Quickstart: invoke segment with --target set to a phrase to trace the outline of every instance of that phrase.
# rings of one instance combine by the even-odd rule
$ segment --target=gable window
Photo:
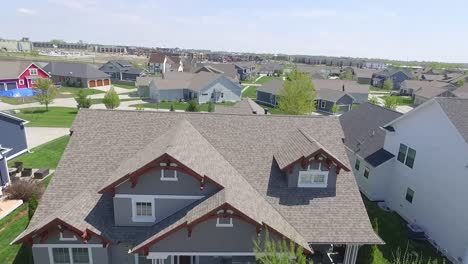
[[[321,109],[325,109],[326,103],[325,101],[321,101],[320,103],[320,107]]]
[[[412,203],[414,196],[414,190],[410,189],[412,188],[407,188],[406,197],[405,197],[408,202],[411,203]]]
[[[24,80],[22,79],[19,80],[19,85],[24,85]]]
[[[61,233],[60,231],[60,236],[59,240],[62,241],[75,241],[77,240],[76,236],[72,233],[70,232],[62,231]]]
[[[221,210],[217,212],[218,216],[217,218],[216,227],[233,227],[233,220],[231,216],[228,216],[224,215],[224,210]],[[233,211],[231,210],[227,210],[226,213],[232,215],[233,213]]]
[[[133,199],[132,202],[132,220],[135,222],[154,222],[155,220],[154,199],[150,198],[146,199],[138,198],[140,199]]]
[[[323,188],[327,187],[328,175],[328,171],[322,171],[321,169],[322,163],[318,163],[318,168],[313,168],[310,164],[306,171],[299,171],[298,187],[312,188],[313,187],[319,188]]]
[[[162,169],[161,172],[161,181],[178,181],[177,175],[177,171],[175,170],[166,170]]]
[[[38,75],[38,73],[37,69],[33,68],[29,69],[29,74],[32,75]]]
[[[358,171],[359,171],[360,167],[360,160],[358,159],[356,159],[354,168]]]
[[[398,155],[397,160],[409,167],[412,168],[413,168],[414,163],[416,154],[416,150],[413,149],[403,144],[400,144],[399,152]]]
[[[369,177],[370,172],[370,168],[366,167],[365,168],[364,173],[364,177],[367,178]]]

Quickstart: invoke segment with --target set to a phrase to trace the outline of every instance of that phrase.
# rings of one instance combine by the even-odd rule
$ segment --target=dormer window
[[[29,69],[30,76],[31,75],[33,76],[38,75],[38,72],[36,68],[33,68]]]
[[[299,171],[298,183],[298,187],[305,188],[325,188],[327,187],[328,177],[328,171],[323,171],[321,170],[322,166],[322,162],[318,162],[320,163],[313,164],[309,164],[309,165],[305,171]]]
[[[216,227],[233,227],[233,220],[231,214],[232,216],[233,212],[232,210],[226,210],[226,214],[224,211],[225,210],[220,210],[216,213],[218,214],[216,225]],[[226,215],[227,213],[228,215],[228,216]]]
[[[177,175],[177,171],[175,170],[166,170],[162,169],[161,172],[161,181],[178,181]]]

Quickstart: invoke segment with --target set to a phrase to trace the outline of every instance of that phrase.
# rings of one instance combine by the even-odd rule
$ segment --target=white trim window
[[[19,80],[19,85],[24,85],[24,80],[22,79]]]
[[[39,75],[38,74],[38,70],[36,68],[33,68],[29,69],[29,74],[33,76]]]
[[[224,210],[221,210],[217,212],[218,215],[216,223],[216,227],[233,227],[233,218],[230,216],[225,216],[224,214]],[[233,213],[233,211],[231,210],[227,210],[226,213],[230,215],[234,214]]]
[[[136,199],[132,199],[132,221],[135,222],[154,222],[155,220],[155,203],[153,198],[134,198]]]
[[[161,169],[161,181],[178,181],[177,172],[175,169],[170,169],[164,170],[166,169]],[[160,165],[162,167],[167,167],[165,166],[173,167],[177,167],[177,164],[175,163],[169,163],[161,162]]]
[[[325,109],[326,103],[325,101],[321,100],[320,103],[320,107],[321,109]]]
[[[322,165],[321,161],[319,164],[318,162],[318,168],[311,168],[311,165],[308,166],[307,170],[303,171],[299,171],[298,183],[298,187],[305,188],[326,188],[328,183],[328,177],[329,171],[322,171],[321,169]]]
[[[92,264],[92,256],[90,248],[80,247],[79,248],[73,247],[68,247],[67,248],[65,244],[64,247],[49,247],[49,253],[50,263],[55,264]]]
[[[77,237],[72,233],[66,231],[62,231],[61,233],[60,231],[60,236],[59,240],[62,241],[77,241]]]

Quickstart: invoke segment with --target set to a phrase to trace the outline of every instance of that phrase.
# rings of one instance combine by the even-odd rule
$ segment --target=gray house
[[[458,97],[451,90],[443,88],[433,87],[422,87],[424,88],[419,88],[415,90],[413,95],[414,99],[414,106],[416,106],[420,105],[429,100],[436,97]]]
[[[139,97],[149,97],[150,95],[149,86],[152,80],[162,79],[160,78],[162,77],[137,77],[136,80],[135,84],[137,88],[137,92]]]
[[[0,112],[0,196],[2,193],[2,189],[10,183],[10,179],[8,166],[7,162],[29,151],[28,144],[26,134],[26,129],[25,125],[28,121],[19,118],[3,112]]]
[[[387,80],[392,80],[393,82],[393,89],[398,90],[399,90],[402,82],[406,80],[409,80],[413,78],[412,73],[406,70],[399,69],[395,68],[389,68],[391,69],[386,69],[379,72],[373,74],[372,77],[372,85],[376,87],[383,87],[384,82]]]
[[[196,74],[186,73],[173,73],[168,75],[166,74],[163,79],[153,79],[149,85],[149,95],[151,99],[158,102],[161,101],[187,101],[193,99],[195,99],[199,104],[211,102],[235,102],[240,101],[242,88],[241,86],[231,79],[222,74],[211,73],[202,71],[202,72]]]
[[[65,86],[69,86],[83,88],[108,87],[111,85],[110,76],[93,65],[89,64],[66,62],[49,62],[43,69],[51,75],[51,79],[54,83],[59,84]]]
[[[410,80],[406,80],[401,83],[400,92],[401,95],[413,95],[415,91],[421,88],[425,89],[426,88],[438,88],[445,89],[450,91],[454,91],[458,87],[450,83],[438,81],[426,81]]]
[[[110,60],[98,69],[106,73],[111,77],[112,81],[136,81],[136,78],[146,75],[147,71],[143,69],[139,69],[134,67],[129,61],[123,60]]]
[[[333,106],[337,104],[338,108],[334,114],[340,114],[351,110],[353,104],[359,104],[367,101],[369,86],[359,84],[353,81],[331,80],[313,80],[316,91],[316,97],[315,104],[317,112],[322,112],[330,114],[333,113]],[[274,80],[264,84],[257,88],[257,102],[268,105],[274,106],[278,106],[278,97],[283,86],[284,80]]]
[[[84,109],[79,112],[71,129],[73,134],[53,178],[27,228],[11,243],[31,246],[35,264],[64,263],[133,264],[150,263],[192,264],[219,263],[255,263],[254,240],[262,241],[269,232],[270,239],[292,241],[317,263],[326,260],[329,252],[335,252],[347,264],[355,264],[360,245],[382,244],[382,240],[374,233],[361,198],[341,141],[343,135],[339,119],[276,116],[175,113],[95,110]]]

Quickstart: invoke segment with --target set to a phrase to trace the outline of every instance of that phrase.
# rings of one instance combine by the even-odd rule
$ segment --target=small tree
[[[175,105],[171,104],[170,109],[171,112],[174,112],[175,111],[174,106]]]
[[[312,260],[307,260],[302,248],[291,241],[289,243],[285,240],[278,240],[278,241],[270,239],[268,229],[265,233],[265,239],[258,238],[257,240],[254,240],[254,249],[255,257],[258,263],[263,264],[313,264]]]
[[[186,109],[187,112],[199,112],[199,106],[197,102],[193,99],[189,101]]]
[[[287,80],[284,82],[283,87],[280,91],[278,102],[279,109],[283,112],[288,114],[297,115],[302,115],[309,114],[315,110],[315,105],[314,101],[315,97],[315,89],[313,84],[308,75],[297,71],[293,71],[288,74]]]
[[[35,212],[38,205],[38,201],[36,196],[34,195],[29,199],[28,206],[28,215],[29,219],[31,219]]]
[[[465,82],[465,81],[466,80],[462,79],[457,82],[457,86],[460,87],[464,86]]]
[[[50,110],[48,108],[49,104],[53,103],[53,101],[56,97],[57,91],[53,84],[51,80],[42,78],[38,78],[36,83],[37,89],[37,93],[35,97],[37,101],[41,104],[46,106],[46,111]]]
[[[353,80],[353,76],[351,72],[349,71],[345,71],[341,78],[343,80]]]
[[[368,102],[373,104],[378,105],[378,101],[377,97],[373,96],[369,98],[368,101]]]
[[[214,112],[215,111],[215,107],[213,103],[211,102],[209,102],[208,107],[208,112]]]
[[[78,109],[85,108],[90,108],[90,107],[92,104],[91,99],[88,97],[87,96],[84,91],[80,89],[80,90],[77,95],[77,97],[75,97],[75,101],[77,102],[77,107]]]
[[[120,99],[118,95],[114,90],[112,87],[106,94],[104,97],[103,102],[107,109],[114,109],[120,106]]]
[[[386,80],[383,84],[383,89],[390,91],[393,89],[393,81],[390,79]]]
[[[331,107],[331,111],[334,115],[335,114],[339,111],[339,106],[337,104],[333,104],[332,109]]]
[[[41,196],[44,190],[44,187],[42,183],[32,180],[24,181],[26,180],[20,180],[7,187],[4,192],[6,195],[7,199],[16,200],[23,200],[23,202],[28,202],[32,197],[36,197],[37,198]]]
[[[395,97],[387,96],[385,97],[384,98],[384,105],[387,109],[394,110],[395,110],[397,106],[397,102]]]

